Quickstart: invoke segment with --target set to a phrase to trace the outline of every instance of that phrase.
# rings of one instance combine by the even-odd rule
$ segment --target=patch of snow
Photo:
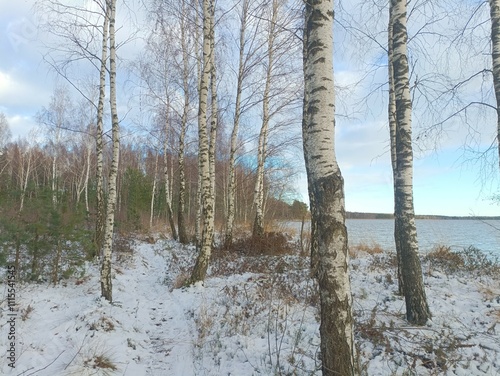
[[[194,249],[171,241],[159,241],[154,245],[137,241],[131,254],[115,256],[113,267],[113,305],[100,298],[99,267],[91,263],[86,266],[86,275],[78,279],[70,279],[58,285],[20,284],[16,285],[16,369],[9,367],[7,284],[1,284],[2,298],[0,305],[0,375],[97,375],[162,376],[169,375],[319,375],[319,327],[315,283],[309,278],[308,260],[295,256],[254,259],[269,265],[281,265],[272,272],[249,271],[236,259],[213,268],[206,281],[187,288],[173,288],[178,278],[192,266],[196,254]],[[433,319],[424,327],[411,327],[405,320],[404,299],[397,294],[397,277],[386,256],[364,254],[351,260],[351,278],[356,339],[363,375],[500,375],[500,287],[498,277],[449,274],[437,268],[427,269],[424,278]],[[224,267],[240,272],[223,275]]]

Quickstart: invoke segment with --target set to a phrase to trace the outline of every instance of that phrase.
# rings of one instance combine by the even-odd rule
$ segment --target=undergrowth
[[[470,246],[458,252],[452,251],[451,247],[442,245],[435,246],[424,258],[424,261],[429,263],[429,267],[438,267],[447,273],[465,272],[470,273],[480,273],[483,275],[489,275],[493,276],[500,274],[500,265],[499,260],[487,255],[479,249],[473,246]]]

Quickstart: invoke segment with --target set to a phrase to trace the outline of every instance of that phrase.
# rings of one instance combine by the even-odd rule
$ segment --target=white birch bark
[[[253,228],[253,236],[264,236],[264,230],[264,167],[267,149],[267,142],[270,116],[269,111],[269,96],[271,85],[272,74],[274,63],[274,59],[276,23],[278,14],[278,0],[272,0],[271,18],[269,24],[267,39],[267,66],[265,80],[265,85],[262,103],[262,123],[259,135],[257,163],[256,180],[254,191],[254,200],[253,204],[255,208],[255,216]]]
[[[91,145],[88,141],[86,145],[87,152],[86,169],[85,181],[84,186],[84,193],[86,212],[88,216],[89,210],[88,189],[88,186],[90,178],[90,170],[91,160],[92,150]]]
[[[154,205],[156,194],[157,178],[158,158],[159,160],[158,153],[159,152],[156,152],[155,159],[155,163],[153,181],[153,182],[150,205],[150,216],[149,227],[151,230],[153,226],[154,210]]]
[[[393,52],[392,66],[394,78],[394,86],[396,122],[396,170],[394,174],[395,182],[395,233],[396,245],[400,246],[401,275],[403,282],[403,291],[405,298],[407,319],[411,324],[424,325],[430,317],[430,313],[424,288],[422,272],[418,251],[418,245],[413,202],[413,160],[411,115],[412,109],[409,80],[409,71],[407,55],[406,0],[391,0],[390,14],[392,21],[393,33],[392,54]]]
[[[230,145],[229,166],[229,178],[227,204],[228,205],[227,214],[225,240],[226,246],[231,245],[233,238],[233,230],[235,218],[236,175],[235,162],[239,127],[241,112],[241,100],[243,85],[244,71],[245,37],[248,12],[250,0],[243,0],[241,13],[240,17],[241,21],[240,25],[239,46],[239,56],[235,108],[233,127],[231,135]]]
[[[164,150],[163,148],[164,156],[164,174],[166,207],[166,211],[167,219],[169,223],[173,239],[177,241],[177,234],[172,212],[171,207],[171,188],[169,176],[168,165],[168,143],[169,123],[170,121],[168,113],[169,111],[169,104],[167,104],[167,115],[165,120],[164,129],[165,136],[164,143]]]
[[[182,0],[182,4],[181,31],[181,41],[183,68],[183,78],[184,104],[181,120],[181,126],[179,134],[179,148],[178,153],[179,175],[178,215],[178,233],[180,243],[187,244],[189,239],[187,233],[185,219],[185,195],[186,191],[185,172],[185,158],[184,160],[185,139],[190,105],[189,84],[189,65],[188,50],[185,19],[187,15],[186,1]]]
[[[393,187],[395,193],[395,184],[397,176],[397,164],[396,141],[397,122],[396,119],[396,103],[394,81],[393,62],[393,21],[392,8],[390,8],[388,31],[388,58],[389,94],[388,115],[388,119],[390,135],[390,140],[391,160],[393,175]],[[397,260],[398,289],[399,294],[403,295],[403,282],[402,273],[401,246],[399,242],[399,237],[395,236],[395,244]],[[398,221],[395,221],[395,234],[399,233]]]
[[[207,107],[208,95],[212,66],[212,50],[211,33],[212,4],[213,0],[203,0],[203,65],[200,83],[198,120],[199,156],[199,180],[201,184],[203,223],[199,253],[189,283],[193,283],[204,280],[206,275],[210,258],[214,232],[214,208],[211,204],[211,181],[209,161],[209,141],[207,131]]]
[[[209,143],[209,160],[210,182],[210,189],[209,202],[205,204],[212,207],[212,221],[211,226],[214,227],[215,215],[215,205],[216,201],[215,194],[215,158],[217,139],[218,115],[217,81],[215,51],[215,39],[214,16],[215,16],[214,1],[210,1],[210,14],[211,12],[210,22],[211,64],[210,76],[211,90],[211,115]]]
[[[499,167],[500,165],[500,0],[489,0],[490,9],[491,27],[492,58],[492,68],[494,88],[496,100],[497,120],[497,137],[499,160]]]
[[[104,107],[106,84],[106,72],[108,43],[109,15],[109,7],[105,4],[102,34],[102,47],[100,65],[99,94],[97,112],[96,147],[96,220],[95,237],[94,242],[97,255],[102,256],[102,252],[104,233],[105,221],[104,192],[103,152],[104,112]]]
[[[303,142],[311,207],[312,231],[312,256],[314,264],[313,271],[318,281],[320,295],[321,315],[320,331],[323,375],[357,375],[353,328],[352,299],[349,277],[347,234],[345,223],[344,183],[335,155],[335,96],[333,74],[333,0],[318,0],[306,3],[305,10],[304,55],[304,83]]]
[[[101,268],[101,293],[104,298],[112,303],[112,286],[111,261],[113,242],[114,225],[117,191],[117,179],[119,159],[120,142],[119,131],[119,122],[116,103],[116,61],[115,28],[116,0],[109,0],[107,3],[110,10],[109,25],[110,67],[109,71],[110,85],[110,105],[112,121],[112,137],[113,147],[108,188],[108,200],[107,204],[102,263]]]
[[[195,240],[197,251],[201,245],[202,229],[202,210],[203,205],[202,200],[202,176],[201,159],[198,157],[198,175],[196,199],[196,207],[195,230]],[[197,84],[198,88],[198,95],[201,96],[201,91],[203,68],[202,60],[204,59],[204,39],[201,48],[196,48],[195,52],[197,63],[197,76],[198,80]],[[195,10],[195,40],[198,41],[202,38],[199,31],[200,29],[198,13],[198,7],[199,1],[193,1],[193,6]],[[204,31],[204,21],[203,19],[201,27]],[[198,123],[200,118],[199,109],[198,112]],[[201,100],[199,97],[198,100],[200,106]],[[206,105],[206,99],[205,101],[205,107]]]
[[[19,212],[23,211],[24,205],[24,201],[29,180],[29,176],[31,172],[31,165],[32,153],[31,148],[27,144],[27,149],[25,155],[27,154],[27,164],[26,171],[24,171],[24,163],[21,163],[21,192],[20,205]],[[24,162],[24,158],[23,157],[23,161]]]

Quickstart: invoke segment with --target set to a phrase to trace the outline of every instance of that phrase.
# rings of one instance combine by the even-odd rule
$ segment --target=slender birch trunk
[[[180,243],[185,244],[189,241],[186,228],[185,217],[185,194],[186,190],[185,173],[185,162],[184,158],[185,140],[188,118],[188,114],[190,105],[189,88],[189,71],[188,50],[186,34],[185,30],[186,26],[185,22],[186,8],[185,0],[182,1],[183,16],[181,19],[181,42],[183,66],[183,78],[184,106],[181,121],[181,127],[179,135],[179,149],[178,153],[179,173],[179,185],[178,208],[178,233]]]
[[[267,149],[267,141],[270,117],[269,110],[269,98],[274,60],[274,47],[275,33],[278,10],[278,0],[273,0],[272,5],[272,13],[268,31],[267,50],[267,64],[265,84],[262,106],[262,123],[259,136],[256,181],[254,191],[254,198],[255,216],[253,228],[253,236],[264,236],[264,230],[264,167]]]
[[[198,125],[199,147],[199,178],[201,185],[203,220],[203,225],[199,253],[189,283],[193,283],[204,280],[206,275],[210,258],[214,233],[214,208],[211,204],[211,181],[209,159],[209,141],[207,133],[207,107],[208,95],[212,65],[212,46],[211,38],[212,34],[211,30],[212,6],[213,0],[203,0],[203,72],[201,76],[199,98]]]
[[[86,212],[88,216],[89,210],[88,189],[88,185],[90,177],[90,169],[91,159],[92,149],[91,144],[87,143],[87,155],[86,168],[86,172],[84,188],[84,193]]]
[[[210,73],[211,91],[211,119],[209,141],[209,159],[210,181],[210,193],[208,205],[212,207],[212,227],[214,227],[215,215],[215,205],[216,201],[215,192],[215,151],[217,140],[218,114],[217,82],[216,75],[215,46],[215,41],[214,18],[215,16],[214,1],[210,1],[210,10],[211,14],[210,21],[210,29],[211,37],[210,35],[211,49],[211,69]]]
[[[104,13],[101,59],[99,90],[99,95],[97,111],[96,149],[96,220],[95,237],[94,241],[97,255],[102,256],[102,251],[104,238],[105,216],[104,187],[103,156],[103,137],[104,107],[106,83],[106,74],[109,22],[109,8],[106,3]]]
[[[113,242],[114,225],[117,191],[117,178],[119,159],[120,142],[119,133],[119,123],[116,102],[116,58],[115,35],[115,26],[116,0],[110,0],[107,2],[110,11],[109,15],[110,65],[109,73],[110,81],[110,105],[112,121],[112,134],[113,148],[108,187],[108,198],[106,216],[106,221],[104,237],[103,254],[101,269],[101,295],[110,302],[112,302],[112,290],[111,261]]]
[[[322,362],[322,373],[326,376],[340,375],[345,376],[357,374],[353,329],[352,300],[349,276],[347,234],[345,223],[344,183],[335,155],[335,96],[333,74],[333,0],[317,0],[313,2],[307,2],[305,8],[304,55],[304,80],[303,141],[311,209],[312,229],[312,254],[315,260],[314,273],[318,281],[320,297],[321,317],[320,329]]]
[[[56,142],[56,147],[54,149],[54,155],[52,159],[52,176],[51,183],[52,199],[52,203],[54,207],[57,205],[57,182],[56,184],[57,178],[57,156],[58,150],[57,152],[58,141],[58,137],[56,137],[57,143]]]
[[[164,173],[165,187],[166,209],[167,219],[169,223],[173,239],[177,241],[177,234],[174,220],[173,215],[171,208],[171,187],[169,182],[168,159],[168,142],[169,122],[170,120],[168,115],[169,107],[167,103],[167,117],[165,120],[164,133],[165,131],[164,150]]]
[[[154,173],[153,180],[153,184],[151,196],[150,209],[150,219],[149,226],[151,230],[153,226],[154,210],[154,205],[156,194],[157,179],[158,159],[159,159],[158,152],[156,152],[155,161]]]
[[[31,167],[32,151],[28,149],[27,154],[28,154],[28,158],[26,171],[25,175],[24,172],[24,168],[25,167],[21,166],[21,172],[24,176],[21,177],[21,191],[20,206],[19,211],[20,213],[23,209],[24,205],[24,201],[28,184]]]
[[[202,177],[201,159],[199,156],[198,161],[198,175],[196,199],[196,207],[195,230],[195,240],[196,248],[198,252],[201,245],[202,229],[202,205],[203,207],[202,198]],[[196,48],[197,72],[197,76],[198,80],[197,84],[199,97],[201,94],[203,69],[202,64],[204,49],[204,44],[202,48]],[[195,37],[196,41],[200,40],[201,36],[199,32],[200,28],[199,26],[198,7],[198,1],[193,5],[196,9],[195,24]],[[198,123],[201,115],[198,112]],[[201,103],[201,99],[199,98],[199,103]],[[203,23],[202,27],[205,27]],[[205,107],[206,105],[206,99],[205,101]]]
[[[500,0],[489,0],[490,9],[491,27],[492,58],[492,68],[494,88],[496,100],[497,118],[497,136],[499,159],[499,167],[500,165]]]
[[[225,240],[226,247],[232,243],[233,237],[233,230],[235,218],[236,175],[235,162],[236,155],[239,125],[241,113],[241,99],[243,87],[244,69],[245,37],[247,19],[249,4],[249,0],[243,0],[242,6],[239,42],[239,55],[238,72],[236,94],[234,120],[230,144],[229,167],[229,177],[227,205],[228,205],[227,214]]]
[[[428,305],[423,281],[422,270],[418,252],[418,245],[413,202],[413,161],[411,116],[412,108],[409,81],[409,71],[407,55],[406,0],[391,0],[391,7],[390,14],[393,21],[393,41],[392,46],[393,56],[392,65],[394,80],[396,120],[396,152],[395,195],[395,243],[401,247],[401,274],[403,281],[403,290],[405,298],[407,319],[411,324],[424,325],[431,316]]]
[[[393,61],[393,19],[392,8],[390,8],[388,31],[388,56],[389,96],[388,113],[390,136],[391,161],[393,173],[393,187],[395,192],[396,188],[395,184],[397,176],[397,164],[396,141],[396,132],[397,128],[396,113],[396,103],[394,83],[394,77],[392,61]],[[399,242],[399,237],[395,236],[395,244],[397,260],[398,290],[400,295],[404,295],[402,272],[401,245]],[[395,220],[395,234],[399,233],[399,222]]]

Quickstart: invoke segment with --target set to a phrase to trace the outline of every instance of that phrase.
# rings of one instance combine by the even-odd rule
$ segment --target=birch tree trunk
[[[271,19],[269,23],[267,46],[267,65],[265,83],[262,106],[262,123],[259,136],[256,181],[254,191],[254,198],[255,216],[253,228],[253,236],[259,237],[264,235],[264,167],[266,155],[268,130],[270,117],[269,112],[269,96],[271,84],[272,73],[274,62],[274,47],[275,33],[278,10],[278,0],[273,0],[272,4]]]
[[[248,11],[249,4],[249,0],[243,0],[240,20],[241,18],[239,41],[239,55],[238,72],[236,94],[234,120],[230,144],[229,167],[229,177],[227,205],[228,205],[226,225],[225,242],[226,246],[228,246],[232,243],[233,237],[233,231],[235,216],[236,175],[235,164],[235,159],[237,147],[238,134],[241,111],[241,101],[244,72],[245,35]]]
[[[195,230],[195,237],[196,249],[199,251],[201,245],[202,229],[202,193],[202,174],[201,159],[199,155],[198,162],[198,176],[196,198],[196,207]],[[202,61],[204,57],[205,46],[204,45],[205,41],[203,40],[201,48],[196,48],[195,53],[197,62],[198,92],[199,97],[201,96],[203,75],[204,74]],[[201,39],[198,13],[198,7],[199,1],[193,1],[193,6],[196,10],[195,13],[195,38],[197,42]],[[200,110],[201,98],[199,98],[198,123],[200,122]],[[208,87],[207,89],[207,98],[205,98],[205,115],[208,95]],[[203,18],[201,28],[205,28],[204,20]],[[203,7],[206,0],[203,0]],[[208,85],[207,80],[204,85]],[[206,117],[205,119],[205,125],[206,123]],[[200,127],[199,123],[197,127]]]
[[[390,8],[388,31],[388,58],[389,94],[388,115],[390,135],[390,139],[391,161],[393,173],[393,188],[395,193],[396,187],[395,183],[397,176],[397,164],[396,141],[396,131],[397,127],[396,114],[396,103],[394,83],[394,75],[392,62],[393,60],[393,19],[392,8]],[[401,245],[399,242],[399,237],[395,236],[395,244],[397,260],[398,290],[400,295],[404,294],[402,273]],[[395,234],[399,233],[398,221],[395,221]]]
[[[86,171],[84,189],[85,204],[87,216],[88,216],[89,212],[88,188],[88,187],[90,176],[90,167],[91,163],[92,147],[91,143],[87,141],[86,147],[87,149]]]
[[[103,130],[104,108],[106,81],[107,52],[108,44],[109,14],[109,7],[105,4],[103,27],[101,59],[98,106],[97,111],[96,149],[96,218],[95,239],[94,239],[96,251],[99,256],[102,256],[102,251],[104,235],[105,217],[104,189],[103,160]]]
[[[335,97],[333,75],[333,0],[318,0],[306,3],[305,10],[304,52],[304,76],[303,143],[311,207],[312,233],[312,255],[315,260],[314,272],[318,282],[320,295],[321,319],[320,327],[322,370],[324,376],[340,375],[345,376],[357,374],[353,329],[352,298],[349,277],[347,235],[345,222],[344,184],[342,175],[336,160],[334,135],[335,127]]]
[[[190,105],[189,88],[189,69],[188,52],[187,39],[185,30],[186,26],[185,22],[186,8],[185,0],[182,3],[183,16],[181,19],[181,42],[183,66],[183,78],[184,106],[181,121],[181,126],[179,136],[178,165],[179,163],[179,184],[178,207],[178,233],[180,243],[187,244],[189,240],[187,234],[185,219],[185,194],[186,190],[185,173],[185,160],[184,158],[185,140],[188,118],[188,114]]]
[[[392,65],[394,80],[396,124],[396,170],[394,174],[395,182],[395,239],[400,248],[401,274],[403,282],[403,290],[405,298],[407,319],[411,324],[424,325],[431,316],[428,305],[423,281],[422,270],[418,252],[418,245],[413,202],[413,161],[411,116],[412,108],[409,81],[409,70],[407,56],[406,0],[391,0],[390,13],[392,19],[393,35],[392,50],[393,54]]]
[[[490,9],[491,27],[492,58],[492,68],[494,88],[496,100],[497,120],[497,136],[499,159],[499,168],[500,166],[500,0],[489,0]]]
[[[214,232],[214,208],[211,204],[211,181],[209,159],[209,142],[207,132],[207,106],[209,85],[212,68],[212,44],[211,40],[212,34],[211,30],[212,6],[213,0],[203,0],[203,65],[200,83],[198,121],[199,151],[199,180],[201,184],[202,217],[203,223],[199,253],[189,283],[191,284],[205,279],[206,274],[210,258]]]
[[[169,109],[167,104],[167,116],[165,120],[165,125],[164,130],[165,134],[164,147],[164,173],[165,187],[166,209],[167,219],[169,222],[172,235],[173,239],[177,241],[177,234],[174,220],[173,215],[171,208],[171,187],[169,182],[168,161],[168,143],[169,121],[170,121],[168,113]]]
[[[113,148],[108,187],[108,200],[107,204],[102,263],[101,268],[101,295],[110,302],[112,302],[112,296],[111,261],[113,241],[114,225],[117,190],[117,178],[119,159],[120,142],[119,133],[119,123],[116,102],[116,58],[115,35],[115,26],[116,0],[110,0],[106,2],[109,7],[109,15],[110,67],[109,71],[110,83],[110,105],[112,121],[112,136]]]
[[[21,159],[21,180],[20,178],[21,191],[20,204],[19,211],[20,213],[23,209],[24,205],[24,200],[25,198],[29,180],[29,176],[31,172],[31,167],[32,151],[28,144],[27,146],[27,151],[26,149],[27,159],[28,157],[27,162],[26,172],[24,172],[24,158]],[[21,155],[22,151],[20,151]]]
[[[215,171],[215,151],[217,139],[218,115],[217,81],[216,76],[215,43],[215,37],[214,18],[215,16],[214,1],[210,1],[210,12],[211,14],[210,21],[211,65],[210,75],[211,89],[211,118],[209,142],[209,159],[210,181],[210,192],[209,201],[207,205],[212,207],[212,222],[211,226],[214,227],[215,215]]]
[[[151,195],[150,210],[150,219],[149,226],[151,230],[153,226],[154,210],[154,204],[156,195],[157,175],[158,163],[159,155],[158,157],[158,152],[156,152],[155,161],[155,162],[152,191]]]

